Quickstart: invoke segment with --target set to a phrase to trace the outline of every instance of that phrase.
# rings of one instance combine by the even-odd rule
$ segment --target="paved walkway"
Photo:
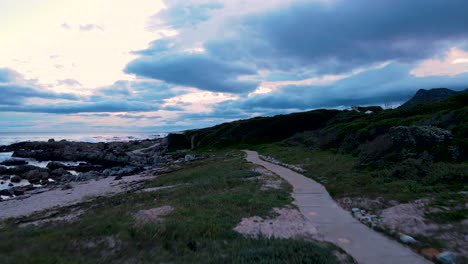
[[[260,159],[257,152],[246,150],[248,161],[260,165],[282,177],[290,183],[293,187],[293,191],[292,195],[295,200],[294,202],[307,219],[316,227],[320,237],[324,240],[335,244],[343,249],[357,260],[360,264],[414,264],[431,263],[408,248],[376,232],[362,224],[352,217],[350,213],[344,210],[335,203],[323,186],[313,180],[284,167],[267,162]]]

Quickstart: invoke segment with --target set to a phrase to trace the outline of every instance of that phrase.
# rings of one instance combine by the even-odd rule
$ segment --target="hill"
[[[461,93],[468,93],[468,89],[459,92],[444,88],[437,88],[428,90],[422,89],[418,90],[414,97],[413,97],[405,103],[400,106],[400,108],[408,107],[414,105],[435,102],[442,100],[450,96],[452,96]]]
[[[432,248],[437,252],[448,250],[456,252],[461,256],[462,262],[467,260],[468,250],[464,238],[468,213],[465,204],[468,192],[468,93],[451,93],[437,88],[435,91],[418,92],[416,98],[424,94],[431,94],[430,99],[439,101],[424,103],[413,103],[420,100],[410,100],[404,107],[371,112],[361,111],[316,110],[300,113],[235,121],[204,129],[188,131],[177,139],[199,151],[213,151],[217,149],[239,148],[256,150],[267,159],[300,170],[304,175],[320,182],[342,207],[350,210],[357,207],[382,217],[382,223],[375,228],[397,238],[400,231],[413,236],[421,243],[415,245],[415,250]]]

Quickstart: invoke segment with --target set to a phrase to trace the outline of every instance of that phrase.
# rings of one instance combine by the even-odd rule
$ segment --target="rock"
[[[14,188],[17,189],[25,191],[29,191],[34,189],[34,186],[31,184],[23,186]]]
[[[359,211],[359,214],[361,210],[358,208],[352,208],[351,212],[352,211],[354,213],[358,213]]]
[[[56,139],[52,138],[47,141],[50,143],[55,142],[55,140]]]
[[[9,173],[9,169],[5,168],[7,167],[1,166],[0,167],[0,175],[4,175]]]
[[[56,169],[51,172],[51,174],[55,176],[60,177],[64,175],[69,175],[70,173],[64,169],[62,168],[58,168],[60,169]]]
[[[406,235],[401,235],[400,238],[401,241],[406,244],[413,244],[417,243],[417,239],[416,241],[413,237]]]
[[[447,252],[443,252],[437,255],[436,259],[441,263],[444,264],[454,264],[456,261],[456,257],[455,253],[446,251]]]
[[[68,190],[73,188],[71,184],[65,184],[64,186],[63,184],[62,190]]]
[[[195,155],[191,154],[186,154],[184,158],[186,162],[193,161],[197,159]]]
[[[88,171],[90,172],[81,173],[75,176],[75,180],[78,181],[84,181],[97,178],[101,176],[98,171]]]
[[[11,196],[12,194],[11,190],[3,189],[5,190],[0,190],[0,195],[5,196]]]
[[[19,183],[21,181],[21,177],[14,175],[16,176],[12,176],[10,179],[11,182],[14,183]]]
[[[70,168],[64,164],[63,164],[59,162],[53,162],[55,161],[51,162],[50,161],[47,165],[47,168],[51,170],[62,169],[66,170]]]
[[[157,165],[166,164],[169,162],[168,159],[165,158],[158,155],[156,155],[153,159],[153,165]]]
[[[38,169],[40,168],[35,166],[29,165],[19,165],[21,166],[17,166],[10,169],[10,173],[15,174],[21,174],[34,170]]]
[[[420,254],[422,255],[426,258],[430,260],[436,260],[437,255],[441,253],[436,249],[432,248],[424,248],[420,250]]]
[[[124,177],[120,176],[117,176],[117,178],[116,176],[114,180],[120,180]]]
[[[115,175],[117,172],[112,169],[105,169],[101,174],[101,175],[106,177]]]
[[[11,183],[8,184],[9,187],[13,187],[14,185]]]
[[[13,166],[24,165],[28,164],[28,162],[24,160],[14,159],[8,159],[10,160],[6,160],[0,163],[2,165],[9,166]]]
[[[37,169],[29,171],[28,172],[23,174],[23,177],[31,182],[38,182],[38,181],[50,178],[50,174],[49,174],[48,170],[40,168]]]
[[[13,192],[14,195],[17,196],[24,195],[24,190],[18,189],[14,189]]]
[[[71,169],[78,172],[85,172],[83,173],[94,171],[100,171],[104,168],[100,165],[96,165],[84,163],[80,163],[78,166],[70,167],[70,169]]]

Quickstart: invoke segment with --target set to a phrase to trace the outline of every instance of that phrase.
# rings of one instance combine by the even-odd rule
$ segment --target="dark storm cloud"
[[[175,54],[164,56],[154,56],[150,57],[146,56],[135,60],[129,63],[124,70],[127,73],[159,80],[178,85],[194,87],[204,90],[215,92],[242,93],[250,92],[256,89],[259,83],[254,81],[242,81],[237,78],[241,76],[254,74],[257,72],[249,67],[241,65],[226,63],[203,54]]]
[[[370,0],[355,0],[351,1],[337,0],[330,3],[323,3],[303,1],[293,4],[288,7],[242,18],[230,24],[237,32],[236,37],[208,42],[205,47],[212,55],[227,61],[250,60],[263,67],[286,69],[292,67],[312,66],[319,73],[342,73],[353,69],[391,60],[407,63],[431,57],[458,43],[468,40],[468,17],[465,12],[468,8],[468,1],[464,0],[443,1],[439,0],[384,0],[380,1]]]

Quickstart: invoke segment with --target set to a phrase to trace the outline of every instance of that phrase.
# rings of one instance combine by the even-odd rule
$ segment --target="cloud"
[[[0,68],[0,83],[5,83],[14,82],[20,79],[23,79],[23,76],[19,73],[11,69],[7,68]]]
[[[61,28],[67,30],[71,30],[72,29],[70,25],[68,23],[64,23],[60,25]]]
[[[164,56],[148,56],[142,57],[131,62],[127,65],[124,71],[127,73],[148,78],[156,79],[178,85],[193,87],[208,91],[216,92],[239,93],[244,93],[254,91],[259,83],[254,81],[243,81],[238,79],[240,76],[256,74],[256,71],[248,67],[237,64],[230,64],[213,58],[204,54],[187,54],[175,54]]]
[[[138,115],[121,114],[117,115],[114,116],[125,119],[158,119],[162,117],[160,116],[154,116]]]
[[[435,76],[419,78],[409,74],[413,66],[394,63],[381,68],[362,72],[358,74],[339,80],[332,84],[326,85],[292,85],[284,86],[277,90],[269,93],[256,95],[236,101],[225,102],[221,103],[224,107],[229,107],[232,109],[241,109],[252,112],[269,110],[274,109],[293,109],[302,110],[318,108],[332,108],[341,106],[362,105],[402,102],[410,98],[419,89],[427,89],[444,87],[456,90],[460,90],[468,88],[468,74],[462,74],[451,77],[443,76]]]
[[[19,105],[23,103],[25,99],[31,98],[54,99],[77,100],[79,99],[76,95],[65,93],[57,93],[45,90],[45,88],[39,85],[33,81],[24,79],[24,76],[17,72],[11,69],[7,68],[0,68],[0,92],[2,96],[0,98],[0,105]]]
[[[156,55],[159,53],[163,53],[170,50],[175,48],[175,43],[170,39],[158,39],[153,41],[152,41],[147,49],[137,51],[133,51],[130,53],[136,55],[149,56]]]
[[[412,1],[400,0],[385,1],[363,0],[349,1],[337,0],[326,3],[302,1],[292,4],[288,7],[244,17],[229,23],[230,30],[236,32],[233,37],[209,42],[204,46],[210,54],[226,61],[250,60],[266,68],[285,69],[293,67],[313,67],[318,74],[348,72],[358,67],[366,67],[391,60],[406,63],[411,63],[430,57],[447,49],[452,44],[468,39],[466,12],[468,8],[468,2],[464,0],[445,1],[435,0],[416,0]]]
[[[81,86],[81,83],[74,79],[65,79],[61,80],[58,80],[57,83],[58,85],[71,86]]]
[[[243,119],[251,117],[251,115],[247,114],[244,112],[238,109],[220,109],[222,105],[222,104],[216,106],[216,107],[217,108],[210,112],[198,113],[186,113],[181,115],[179,119],[186,120],[197,120],[218,119]]]
[[[187,92],[183,90],[178,90],[172,87],[165,83],[159,81],[145,80],[138,80],[130,81],[124,80],[120,80],[109,86],[102,87],[98,89],[93,97],[92,101],[100,101],[108,97],[134,100],[138,100],[144,102],[156,102],[161,103],[165,99],[166,99],[187,93]]]
[[[150,18],[148,27],[149,29],[158,30],[162,28],[171,29],[176,29],[195,26],[200,23],[206,21],[210,18],[210,13],[215,10],[222,9],[225,5],[219,2],[207,1],[198,1],[196,4],[186,0],[179,0],[175,1],[171,0],[172,1],[165,1],[166,8],[161,10]]]
[[[86,25],[81,25],[80,24],[79,29],[81,32],[98,31],[102,31],[104,30],[102,26],[94,24],[84,24]]]
[[[70,103],[59,103],[44,105],[31,105],[9,106],[0,106],[0,112],[18,112],[41,113],[66,114],[82,113],[117,112],[142,112],[155,111],[159,109],[158,105],[132,101],[126,101],[108,100],[110,101],[92,102]]]

